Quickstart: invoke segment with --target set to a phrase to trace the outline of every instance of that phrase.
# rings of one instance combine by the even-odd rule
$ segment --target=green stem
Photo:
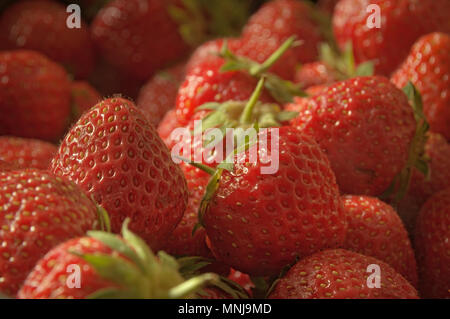
[[[192,278],[171,289],[168,294],[169,299],[179,299],[189,297],[193,293],[197,292],[201,288],[210,283],[218,280],[219,279],[217,275],[212,273],[208,273]]]
[[[251,124],[252,122],[252,116],[254,107],[258,101],[264,87],[265,81],[266,79],[263,75],[259,81],[256,88],[246,105],[241,115],[240,120],[239,119],[240,124]]]
[[[255,65],[255,67],[251,68],[249,72],[253,76],[257,76],[265,72],[274,65],[283,54],[293,45],[295,40],[296,40],[296,36],[292,36],[286,40],[270,57],[261,64],[259,65]]]
[[[172,155],[175,157],[183,161],[184,162],[193,166],[200,169],[201,170],[212,176],[216,171],[216,170],[206,165],[199,163],[191,161],[190,160],[178,155]]]

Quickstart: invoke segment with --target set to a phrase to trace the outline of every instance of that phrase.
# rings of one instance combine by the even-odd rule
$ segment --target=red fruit
[[[362,196],[348,195],[342,197],[342,201],[345,212],[347,216],[348,225],[348,229],[345,242],[342,248],[356,252],[364,255],[373,257],[385,262],[407,279],[412,285],[417,286],[417,274],[416,263],[413,250],[406,230],[400,218],[391,206],[374,197]]]
[[[12,171],[13,170],[18,169],[13,163],[2,161],[4,160],[0,160],[0,172]]]
[[[205,238],[206,234],[203,228],[192,234],[194,227],[198,222],[198,210],[210,177],[209,175],[201,170],[183,162],[180,165],[187,181],[187,185],[189,192],[188,204],[181,221],[172,233],[168,237],[166,242],[161,249],[172,255],[179,256],[201,256],[207,258],[211,258],[212,256],[211,252],[207,246]]]
[[[424,113],[430,125],[430,130],[434,132],[442,134],[446,139],[450,141],[450,63],[449,55],[450,49],[450,35],[442,33],[433,33],[422,37],[415,43],[405,61],[396,72],[392,75],[392,81],[399,87],[405,86],[408,81],[411,81],[421,93],[423,100],[423,107]]]
[[[316,24],[312,17],[312,8],[302,2],[293,0],[277,0],[269,2],[264,5],[254,14],[250,18],[242,33],[241,46],[239,54],[246,56],[260,63],[267,59],[286,39],[293,35],[297,36],[297,40],[303,41],[302,45],[290,50],[284,59],[274,66],[274,73],[278,74],[282,77],[289,80],[294,76],[296,63],[307,63],[317,60],[318,54],[317,48],[319,43],[322,39],[319,28]]]
[[[333,14],[335,6],[340,1],[338,0],[319,0],[318,3],[319,8],[323,11],[329,14]]]
[[[180,64],[157,74],[141,88],[137,102],[137,106],[141,109],[149,122],[156,126],[160,123],[164,116],[170,109],[174,108],[179,86],[184,79],[184,64]]]
[[[302,88],[308,88],[313,86],[324,85],[329,85],[337,81],[338,77],[332,69],[325,64],[321,62],[315,62],[311,63],[305,64],[296,72],[295,78],[295,82],[301,85]]]
[[[376,74],[389,76],[406,57],[410,48],[419,37],[430,32],[441,30],[445,32],[450,32],[450,24],[448,20],[448,13],[450,9],[450,3],[446,0],[399,0],[395,1],[387,0],[340,0],[335,8],[333,18],[334,34],[339,45],[343,50],[348,42],[352,43],[356,63],[372,60],[375,64]],[[366,10],[370,4],[379,5],[381,28],[369,28],[367,22],[373,20],[374,11]]]
[[[54,176],[47,172],[36,170],[19,170],[10,172],[0,172],[0,240],[2,244],[0,248],[0,291],[10,296],[14,295],[39,259],[53,247],[73,237],[81,236],[88,230],[95,228],[97,220],[97,211],[96,207],[77,186],[67,181]]]
[[[178,1],[170,0],[114,0],[105,5],[97,15],[91,26],[92,36],[103,57],[111,64],[120,70],[143,80],[147,80],[154,72],[183,57],[188,52],[189,47],[180,35],[179,26],[169,14],[168,6],[178,4]]]
[[[33,168],[45,170],[49,168],[50,163],[58,148],[52,144],[43,141],[31,139],[27,139],[15,137],[0,136],[0,160],[13,163],[16,167],[25,169],[26,168]]]
[[[299,115],[292,123],[313,136],[325,151],[329,159],[342,193],[352,194],[379,195],[388,188],[394,178],[403,168],[408,158],[409,149],[415,132],[416,124],[412,108],[409,104],[406,95],[384,77],[358,77],[331,85],[327,89],[312,97],[306,102],[298,104]]]
[[[55,1],[43,0],[34,0],[32,1],[19,1],[5,10],[0,18],[0,28],[2,31],[0,38],[0,48],[4,50],[22,49],[39,51],[47,56],[51,59],[65,66],[69,72],[73,74],[78,78],[86,78],[92,70],[94,65],[94,54],[89,32],[86,25],[82,21],[81,28],[68,28],[67,21],[70,14],[66,12],[66,8],[61,4]]]
[[[415,242],[418,266],[419,266],[420,289],[421,295],[425,298],[450,298],[450,241],[448,240],[450,237],[450,188],[447,188],[429,198],[421,210],[417,221],[415,237]]]
[[[70,85],[67,74],[61,67],[36,51],[0,51],[0,99],[0,135],[11,135],[55,141],[59,139],[66,128],[70,114]]]
[[[257,84],[257,79],[244,72],[237,71],[221,72],[220,70],[225,60],[221,59],[213,62],[208,61],[196,67],[191,73],[187,74],[186,78],[179,90],[176,102],[176,109],[177,121],[183,126],[187,125],[194,115],[195,112],[198,107],[208,102],[243,101],[247,101],[252,94]],[[273,103],[273,99],[267,91],[263,91],[259,99],[262,102]]]
[[[252,290],[255,286],[251,279],[249,275],[243,273],[232,268],[231,269],[228,278],[229,279],[235,282],[241,286],[251,297],[252,294]]]
[[[157,129],[158,134],[160,137],[168,147],[170,149],[172,148],[173,144],[173,142],[171,138],[171,134],[174,129],[182,126],[178,121],[176,116],[176,112],[175,109],[172,109],[167,112],[160,122]]]
[[[270,149],[279,154],[279,169],[273,174],[263,174],[260,169],[265,165],[261,163],[259,157],[256,163],[248,163],[249,153],[253,151],[257,144],[252,145],[246,152],[238,155],[233,171],[224,171],[221,178],[202,219],[211,243],[213,253],[219,260],[240,271],[253,275],[276,275],[284,266],[295,261],[296,257],[303,257],[327,247],[336,247],[343,243],[346,229],[346,224],[339,198],[339,192],[327,158],[313,139],[293,127],[280,127],[279,132],[279,150]],[[264,132],[259,135],[260,140],[267,138],[267,145],[271,144],[273,136],[267,137]],[[263,146],[259,154],[270,150]],[[240,162],[245,154],[247,160]],[[272,166],[277,164],[272,160]]]
[[[69,132],[61,144],[59,150],[52,163],[51,170],[57,175],[67,177],[82,188],[110,213],[112,232],[119,231],[125,217],[131,217],[130,228],[150,244],[155,246],[169,235],[181,219],[186,206],[188,196],[185,179],[181,170],[171,159],[169,151],[157,134],[155,128],[147,122],[143,114],[128,100],[121,98],[111,98],[101,102],[84,114]]]
[[[81,81],[76,81],[71,84],[72,105],[73,121],[78,120],[81,115],[95,105],[101,100],[101,96],[99,92],[87,82]]]
[[[269,298],[276,299],[391,299],[418,299],[417,291],[411,284],[387,264],[377,259],[341,249],[319,252],[300,261],[291,268],[288,272],[276,285]],[[381,288],[368,288],[369,277],[374,272],[367,272],[368,266],[373,264],[378,265],[381,271],[380,278]]]

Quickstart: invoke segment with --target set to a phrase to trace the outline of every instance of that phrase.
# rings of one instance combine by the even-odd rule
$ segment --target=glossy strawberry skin
[[[212,250],[217,259],[240,271],[253,275],[276,275],[284,266],[295,261],[296,256],[303,257],[327,247],[336,247],[344,242],[346,224],[339,198],[339,192],[327,158],[313,139],[291,127],[281,127],[279,131],[279,170],[273,174],[260,174],[261,163],[237,163],[233,172],[224,171],[217,190],[212,198],[203,220],[211,245]],[[268,146],[272,137],[268,137]],[[248,152],[252,151],[253,145]]]
[[[0,172],[12,171],[13,170],[18,168],[14,164],[10,162],[6,162],[2,160],[0,160]]]
[[[39,140],[5,136],[0,136],[0,160],[14,163],[17,167],[24,168],[33,168],[45,170],[49,168],[50,163],[57,150],[57,147],[50,143]]]
[[[0,51],[0,76],[3,80],[0,84],[0,113],[9,115],[0,117],[0,135],[12,135],[21,137],[36,138],[52,141],[58,140],[65,130],[70,113],[70,86],[67,74],[62,67],[35,51],[27,51],[18,50],[14,51]]]
[[[0,291],[11,296],[15,294],[38,260],[53,247],[73,237],[81,236],[87,231],[95,228],[97,223],[97,208],[77,186],[69,182],[44,171],[34,170],[17,170],[9,172],[0,172],[0,222],[1,226],[0,233],[0,241],[4,244],[0,245],[0,278]]]
[[[206,186],[210,178],[209,174],[201,170],[183,162],[179,163],[185,175],[189,192],[188,204],[182,219],[173,232],[168,236],[167,240],[161,249],[172,255],[179,256],[201,256],[207,258],[212,258],[212,254],[207,246],[205,237],[206,235],[205,228],[198,229],[193,235],[193,230],[198,222],[198,208],[205,192]]]
[[[143,112],[149,122],[156,126],[160,123],[166,113],[175,106],[175,104],[179,86],[184,81],[184,64],[180,64],[157,74],[140,89],[139,95],[137,101],[137,105]]]
[[[410,48],[419,37],[430,32],[442,30],[450,31],[448,20],[449,3],[445,0],[425,0],[421,1],[411,0],[400,0],[396,1],[384,0],[341,0],[335,7],[333,18],[333,24],[334,34],[339,45],[343,49],[348,42],[352,43],[356,63],[372,60],[375,64],[376,74],[389,76],[407,56]],[[366,8],[371,4],[379,5],[381,12],[381,28],[367,28],[368,18],[374,13]],[[443,12],[447,12],[447,18],[443,19]]]
[[[26,280],[18,293],[18,299],[84,299],[93,293],[101,289],[112,288],[116,287],[116,285],[98,275],[95,269],[80,257],[72,253],[74,252],[81,254],[112,254],[112,250],[107,246],[95,239],[88,237],[81,237],[72,239],[59,245],[47,253],[37,264],[28,276]],[[68,276],[74,271],[68,272],[69,266],[76,265],[80,268],[81,288],[70,288],[66,283]]]
[[[176,102],[176,114],[178,122],[183,126],[187,125],[194,115],[197,108],[208,102],[243,101],[247,101],[252,94],[257,84],[257,79],[252,77],[246,73],[238,71],[221,72],[221,68],[224,62],[223,58],[212,61],[206,61],[187,74],[186,78],[179,90]],[[267,91],[263,91],[259,99],[261,102],[274,103],[273,99]]]
[[[431,196],[421,209],[416,226],[415,243],[418,265],[419,266],[420,290],[422,297],[427,298],[450,298],[450,243],[448,239],[450,236],[450,187]]]
[[[169,63],[174,62],[181,58],[188,52],[189,48],[180,35],[177,23],[170,18],[168,7],[178,3],[178,1],[154,0],[114,0],[105,5],[97,15],[91,26],[91,33],[95,43],[104,58],[122,71],[146,81],[156,70],[164,67]]]
[[[101,100],[101,96],[99,92],[91,85],[87,82],[83,81],[75,81],[71,83],[72,108],[72,120],[73,122],[77,121],[82,114],[87,111],[94,106]]]
[[[0,28],[2,32],[0,44],[0,48],[4,50],[22,49],[39,51],[55,61],[66,67],[70,73],[74,74],[78,78],[86,78],[93,69],[95,58],[94,52],[87,26],[83,22],[81,28],[67,28],[66,21],[69,15],[63,5],[55,1],[41,0],[34,0],[32,1],[17,1],[17,3],[7,8],[0,19]]]
[[[421,94],[423,101],[423,109],[430,126],[431,131],[442,134],[446,139],[450,141],[450,63],[449,55],[450,49],[450,35],[442,33],[431,33],[420,38],[414,45],[405,61],[392,76],[392,81],[400,88],[407,84],[408,81],[412,81]]]
[[[388,264],[394,269],[408,280],[413,286],[417,287],[417,275],[416,262],[413,249],[406,230],[400,218],[391,206],[374,197],[350,195],[342,196],[343,207],[347,216],[348,224],[348,229],[345,242],[342,248],[376,258]]]
[[[158,136],[154,127],[147,122],[143,114],[128,100],[121,98],[111,98],[101,102],[84,114],[69,132],[61,144],[59,150],[52,163],[51,169],[55,174],[70,179],[82,188],[110,213],[112,232],[119,232],[123,221],[127,216],[131,219],[130,228],[150,244],[154,250],[162,240],[173,231],[180,220],[186,207],[187,197],[186,181],[181,170],[172,160],[169,151]]]
[[[342,249],[320,251],[319,252],[300,261],[291,268],[288,272],[276,285],[269,298],[274,299],[418,299],[417,291],[411,284],[387,264],[377,259]],[[367,284],[368,278],[371,274],[366,268],[372,264],[380,266],[381,272],[381,288],[369,288]]]
[[[302,65],[296,73],[294,82],[300,84],[302,88],[308,88],[313,86],[322,85],[330,85],[338,80],[337,76],[332,69],[322,62],[314,62]]]
[[[302,45],[288,51],[283,59],[273,67],[273,72],[288,80],[293,79],[296,64],[312,62],[316,60],[318,56],[317,48],[322,38],[318,27],[312,18],[311,8],[303,2],[292,0],[276,0],[264,4],[249,20],[243,30],[241,40],[242,44],[240,50],[241,54],[261,63],[265,60],[289,37],[295,35],[297,39],[303,41]]]
[[[322,92],[297,105],[298,117],[293,120],[293,125],[297,126],[307,133],[311,134],[326,152],[336,176],[338,184],[342,193],[351,194],[379,195],[384,192],[404,166],[407,160],[410,144],[414,135],[416,124],[412,109],[404,93],[383,77],[358,77],[348,80],[335,83]]]

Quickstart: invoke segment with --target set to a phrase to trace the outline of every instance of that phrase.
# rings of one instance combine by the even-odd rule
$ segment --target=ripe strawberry
[[[89,237],[76,238],[59,245],[42,258],[30,274],[19,292],[18,297],[22,299],[62,299],[111,298],[146,298],[165,299],[186,298],[193,297],[202,287],[210,282],[215,283],[218,279],[217,275],[209,273],[186,280],[179,271],[180,266],[174,258],[162,252],[155,256],[143,240],[124,228],[123,238],[109,233],[99,232],[88,232]],[[74,271],[73,265],[78,266],[80,279],[78,288],[69,285],[77,282],[69,277]],[[181,284],[185,284],[184,288]]]
[[[13,170],[18,169],[16,165],[15,167],[15,164],[8,162],[6,162],[2,160],[0,160],[0,172],[12,171]]]
[[[27,51],[17,50],[0,52],[0,115],[0,135],[11,135],[55,141],[62,135],[68,123],[70,112],[70,85],[67,74],[62,67],[35,51]]]
[[[97,210],[95,206],[77,186],[46,172],[37,170],[18,170],[10,172],[0,172],[0,240],[2,244],[0,248],[0,291],[10,296],[14,295],[38,260],[53,247],[73,237],[81,236],[88,230],[96,228],[97,216]]]
[[[33,168],[47,170],[53,157],[57,151],[57,147],[52,144],[39,140],[5,136],[0,136],[0,159],[4,161],[11,162],[16,166],[24,169],[27,168]]]
[[[322,39],[320,31],[313,18],[312,8],[307,5],[303,2],[292,0],[275,0],[265,4],[254,14],[250,18],[243,30],[241,40],[242,43],[239,54],[246,56],[260,63],[267,59],[286,39],[295,34],[298,40],[304,41],[301,45],[290,50],[285,58],[273,67],[277,71],[271,71],[278,74],[282,77],[289,80],[293,79],[296,63],[306,63],[315,61],[318,56],[317,46]]]
[[[179,256],[202,256],[210,259],[212,256],[211,252],[207,246],[205,238],[206,234],[204,229],[200,229],[193,234],[194,227],[198,222],[198,210],[210,177],[209,175],[201,170],[181,161],[180,165],[187,181],[187,185],[189,192],[188,204],[181,221],[172,233],[168,237],[166,242],[161,249],[172,255]]]
[[[426,117],[430,125],[430,130],[441,134],[450,141],[450,61],[449,57],[450,47],[450,35],[442,33],[433,33],[421,37],[414,45],[405,61],[393,75],[392,80],[398,87],[402,87],[410,80],[420,92],[423,98],[423,109]]]
[[[447,0],[400,0],[396,1],[384,0],[340,0],[334,9],[333,24],[334,34],[339,45],[343,49],[349,41],[352,45],[355,58],[357,64],[371,60],[375,63],[376,74],[389,76],[406,57],[410,48],[419,37],[430,32],[439,31],[450,32],[450,25],[447,21],[450,4]],[[366,10],[370,4],[378,5],[381,10],[381,28],[368,28],[368,22],[373,20],[371,16],[375,12]],[[447,18],[443,19],[446,14]]]
[[[175,104],[179,86],[184,81],[184,64],[180,64],[167,70],[157,74],[141,88],[137,101],[137,105],[143,112],[149,122],[156,126],[157,126],[167,112],[175,106]]]
[[[75,122],[80,118],[82,114],[98,103],[101,99],[101,96],[99,92],[87,82],[81,81],[76,81],[71,83],[72,109],[72,121]]]
[[[179,31],[179,26],[172,18],[169,13],[169,6],[177,5],[180,1],[172,0],[114,0],[105,5],[97,15],[91,26],[91,33],[96,45],[105,59],[120,70],[143,80],[147,80],[155,71],[183,57],[189,51],[189,46],[183,39]]]
[[[431,196],[421,210],[417,221],[415,237],[415,242],[418,266],[419,266],[419,279],[421,295],[425,298],[450,298],[450,244],[449,240],[450,234],[450,187]]]
[[[258,144],[251,145],[247,151],[239,154],[236,159],[233,171],[224,170],[218,182],[216,190],[211,196],[209,203],[202,214],[201,219],[211,243],[212,250],[217,259],[240,271],[253,275],[275,275],[286,265],[295,261],[296,257],[303,257],[327,247],[335,247],[343,243],[346,229],[346,223],[339,199],[339,192],[327,158],[313,139],[294,128],[286,126],[279,129],[279,149],[269,148],[260,143],[259,155],[272,151],[279,153],[279,164],[275,173],[267,174],[261,173],[262,164],[259,157],[256,163],[248,163],[249,153],[254,151]],[[259,136],[259,141],[267,139],[268,146],[275,137],[263,131]],[[278,165],[273,160],[271,165]]]
[[[231,269],[228,278],[229,279],[235,282],[245,289],[245,290],[251,297],[252,293],[252,290],[255,286],[251,279],[249,275],[243,273],[232,268]]]
[[[174,129],[179,127],[183,127],[178,121],[176,116],[176,112],[175,109],[172,109],[168,111],[167,112],[160,122],[157,129],[158,134],[160,137],[168,147],[170,149],[172,148],[173,144],[173,142],[171,138],[171,134]]]
[[[417,286],[417,275],[416,262],[410,240],[401,220],[394,209],[389,205],[376,198],[365,196],[348,195],[342,197],[342,201],[345,212],[347,216],[348,225],[348,229],[345,242],[342,248],[356,252],[364,255],[373,257],[385,262],[407,279],[412,285]]]
[[[311,62],[313,63],[303,64],[299,70],[296,73],[294,82],[300,84],[302,88],[308,88],[313,86],[322,85],[329,85],[337,81],[338,77],[332,69],[322,62]]]
[[[406,164],[410,147],[415,133],[416,123],[412,109],[405,94],[391,83],[385,77],[358,77],[331,85],[325,90],[298,105],[299,116],[292,123],[308,133],[312,134],[317,141],[326,152],[338,182],[341,192],[351,194],[379,195],[384,192]]]
[[[55,1],[45,0],[35,0],[31,1],[18,1],[6,9],[0,18],[0,28],[2,31],[0,38],[0,49],[7,50],[19,49],[34,50],[41,52],[53,60],[65,66],[70,73],[74,74],[76,78],[86,78],[92,70],[94,65],[94,53],[87,26],[82,22],[81,28],[69,28],[66,23],[69,15],[63,5]]]
[[[52,163],[51,169],[56,175],[67,177],[93,196],[95,200],[110,213],[112,232],[118,232],[125,217],[131,217],[130,228],[141,236],[151,245],[155,247],[172,232],[180,220],[186,207],[188,194],[185,179],[181,170],[171,159],[169,151],[157,134],[155,128],[147,122],[143,114],[128,100],[118,97],[104,100],[84,114],[69,132],[61,144],[59,150]]]
[[[377,259],[342,249],[320,251],[319,252],[300,261],[292,267],[284,277],[279,280],[269,297],[273,299],[418,299],[417,291],[411,284],[387,264]],[[371,272],[366,271],[369,265],[379,265],[381,272],[380,277],[380,288],[369,288],[368,283]]]

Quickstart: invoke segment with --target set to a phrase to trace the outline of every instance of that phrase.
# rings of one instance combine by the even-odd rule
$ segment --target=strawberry
[[[279,128],[279,150],[267,147],[275,136],[264,131],[259,134],[259,141],[267,139],[267,146],[257,142],[249,146],[248,150],[237,155],[234,167],[231,171],[225,170],[217,170],[208,188],[214,191],[205,195],[205,201],[201,208],[200,219],[206,230],[213,253],[217,259],[240,271],[253,275],[275,275],[286,265],[295,261],[296,257],[302,257],[327,247],[335,247],[343,243],[346,227],[346,223],[339,199],[339,192],[327,158],[318,145],[312,138],[289,126]],[[250,152],[256,151],[257,144],[261,145],[258,154],[264,154],[270,150],[279,154],[279,164],[275,173],[265,174],[261,172],[262,164],[259,157],[255,163],[248,162]],[[272,160],[272,166],[277,164]]]
[[[53,247],[73,237],[81,236],[88,230],[96,228],[97,218],[97,208],[76,185],[43,171],[35,170],[16,170],[9,172],[0,172],[0,240],[2,244],[0,248],[0,291],[10,296],[14,295],[38,260]]]
[[[18,1],[6,9],[0,17],[0,28],[2,31],[0,39],[0,49],[6,50],[21,49],[38,51],[44,54],[53,60],[65,66],[70,73],[74,74],[76,78],[86,78],[92,70],[94,65],[94,52],[87,26],[82,22],[81,28],[69,28],[66,23],[69,15],[63,5],[55,1],[45,0],[34,0],[30,1]]]
[[[357,64],[370,60],[375,63],[376,74],[389,76],[406,57],[410,48],[419,37],[430,32],[441,30],[445,32],[450,32],[450,25],[447,21],[450,4],[447,0],[400,0],[396,1],[384,0],[342,0],[336,5],[333,16],[333,24],[334,34],[339,45],[343,49],[348,43],[352,44],[355,59]],[[381,9],[380,28],[368,28],[368,21],[372,21],[374,12],[367,9],[370,4],[377,5]]]
[[[450,298],[450,243],[448,239],[450,236],[450,187],[431,196],[421,209],[417,222],[415,237],[415,244],[418,264],[419,268],[420,288],[420,292],[424,298]]]
[[[416,124],[413,111],[405,94],[391,83],[385,77],[358,77],[331,85],[327,89],[297,105],[298,117],[293,120],[293,125],[312,135],[325,151],[329,159],[342,193],[352,194],[379,195],[385,191],[406,164],[410,147],[414,137]]]
[[[45,170],[49,168],[50,163],[58,148],[52,144],[39,140],[5,136],[0,136],[0,159],[8,162],[12,162],[15,166],[25,169],[26,168],[33,168]]]
[[[157,74],[140,89],[139,95],[137,101],[137,105],[143,112],[146,116],[147,120],[154,125],[157,126],[167,112],[174,107],[179,87],[184,78],[184,64],[180,64]]]
[[[130,228],[141,236],[152,246],[156,246],[172,232],[180,220],[186,207],[188,194],[185,179],[181,170],[171,159],[169,151],[157,134],[155,128],[147,122],[143,114],[128,100],[118,97],[104,100],[86,112],[72,128],[62,142],[50,168],[57,175],[65,177],[76,183],[95,199],[110,215],[112,232],[119,232],[123,221],[127,217],[131,218]]]
[[[175,109],[172,109],[168,111],[167,112],[160,122],[157,129],[158,134],[160,137],[168,147],[170,150],[174,144],[171,138],[171,134],[174,129],[182,126],[178,121],[176,116],[176,112]]]
[[[0,99],[0,135],[13,135],[22,137],[37,138],[52,141],[58,140],[66,128],[70,113],[70,85],[67,74],[62,67],[35,51],[27,51],[18,50],[14,51],[0,51]]]
[[[334,70],[322,62],[313,62],[306,64],[302,65],[297,71],[295,77],[295,83],[299,83],[302,88],[308,88],[313,86],[322,85],[329,85],[337,81],[338,77]]]
[[[297,39],[302,41],[301,45],[290,50],[284,59],[274,66],[273,72],[288,80],[293,79],[296,62],[305,63],[312,62],[317,59],[318,55],[317,47],[322,38],[319,28],[313,17],[313,9],[303,2],[292,0],[275,0],[265,4],[255,13],[250,18],[243,30],[241,38],[242,45],[238,54],[246,56],[255,61],[261,63],[267,59],[286,39],[293,35],[297,36]]]
[[[345,241],[342,248],[376,258],[388,264],[395,270],[407,279],[412,285],[417,286],[417,277],[416,262],[410,240],[401,220],[394,209],[389,205],[374,197],[362,196],[348,195],[341,198],[348,222],[348,229]]]
[[[171,0],[114,0],[105,5],[96,16],[91,26],[91,34],[96,45],[107,62],[115,66],[120,70],[145,81],[157,70],[183,57],[189,51],[189,46],[183,39],[179,31],[179,26],[172,18],[169,13],[169,6],[177,5],[179,1]]]
[[[2,160],[0,160],[0,172],[1,172],[11,171],[17,169],[19,168],[14,164],[10,162],[6,162]]]
[[[87,82],[83,81],[76,81],[71,83],[72,108],[72,121],[75,122],[79,119],[81,115],[95,105],[101,100],[101,96],[99,92]]]
[[[430,126],[431,131],[442,134],[446,139],[450,141],[450,63],[449,55],[450,49],[450,35],[442,33],[431,33],[420,38],[414,45],[405,61],[393,75],[392,80],[398,87],[402,87],[410,80],[420,92],[423,98],[423,109]]]
[[[165,244],[161,249],[172,255],[181,256],[189,255],[192,256],[202,256],[208,258],[212,257],[211,251],[209,249],[206,244],[205,238],[206,234],[204,229],[200,229],[193,234],[194,227],[198,222],[198,218],[197,213],[207,185],[209,180],[209,175],[199,169],[185,163],[181,161],[180,165],[184,173],[186,179],[189,192],[189,197],[187,207],[182,219],[173,232],[169,235]]]
[[[278,281],[268,297],[272,299],[418,299],[417,291],[411,284],[387,264],[375,258],[366,256],[353,252],[341,249],[320,251],[319,252],[300,261],[291,268],[284,277]],[[369,265],[378,265],[381,271],[380,276],[380,288],[369,288],[368,283],[371,272],[367,271]]]
[[[252,290],[255,286],[251,279],[249,275],[243,273],[232,268],[231,269],[228,278],[233,281],[240,285],[241,287],[245,289],[250,296],[252,295]]]
[[[40,260],[28,277],[18,294],[20,299],[63,299],[112,298],[133,299],[140,298],[165,299],[186,298],[193,297],[205,284],[218,282],[218,275],[209,273],[188,279],[185,279],[179,271],[180,265],[174,258],[162,252],[155,256],[143,240],[128,230],[125,223],[122,237],[104,232],[88,232],[89,237],[74,238],[54,248]],[[70,277],[74,266],[78,266],[80,287],[70,287],[67,283],[75,283]]]

